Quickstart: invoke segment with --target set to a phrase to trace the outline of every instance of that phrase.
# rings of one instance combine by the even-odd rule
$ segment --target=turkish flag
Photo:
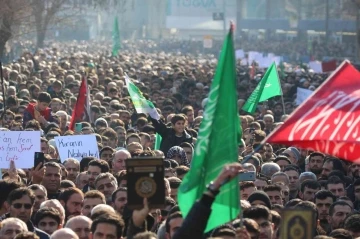
[[[78,93],[77,101],[74,107],[72,114],[72,116],[69,127],[70,130],[74,130],[75,124],[75,123],[83,121],[89,121],[90,117],[89,102],[89,94],[87,86],[87,81],[85,77],[83,77],[79,90],[79,95]]]
[[[313,95],[301,104],[290,116],[284,123],[267,137],[265,141],[269,143],[288,145],[306,149],[310,149],[351,161],[355,161],[360,160],[360,73],[351,65],[349,61],[344,61],[313,94]]]

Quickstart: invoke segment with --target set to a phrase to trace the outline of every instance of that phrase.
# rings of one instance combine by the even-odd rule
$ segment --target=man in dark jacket
[[[32,214],[35,198],[35,196],[32,190],[25,187],[21,187],[14,190],[8,195],[7,201],[9,208],[9,212],[6,216],[6,218],[14,217],[19,219],[26,223],[29,232],[34,232],[41,239],[48,239],[51,237],[47,233],[35,227],[34,226],[30,219]]]
[[[185,142],[192,143],[192,137],[185,129],[186,120],[185,116],[181,114],[176,114],[178,115],[173,116],[171,120],[172,127],[168,127],[161,121],[156,120],[151,118],[152,123],[155,128],[156,132],[161,135],[162,139],[161,145],[160,146],[160,150],[166,155],[169,149],[174,146],[178,146],[182,143]]]

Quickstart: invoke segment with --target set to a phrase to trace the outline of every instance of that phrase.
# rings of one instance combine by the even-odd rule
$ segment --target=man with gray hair
[[[304,172],[300,174],[299,179],[299,183],[301,184],[306,180],[312,180],[317,181],[317,178],[315,174],[311,172]]]
[[[288,186],[290,182],[289,179],[288,175],[286,173],[282,172],[278,172],[274,174],[273,174],[271,178],[271,184],[276,184],[274,183],[282,182],[286,185]]]
[[[80,216],[76,216],[72,218],[66,223],[65,228],[68,228],[72,230],[78,235],[79,239],[88,239],[89,237],[92,221],[91,219],[85,216],[81,215]]]
[[[107,203],[111,203],[112,199],[112,195],[115,190],[117,189],[118,185],[116,178],[110,173],[108,172],[106,173],[100,173],[96,178],[94,183],[95,187],[95,189],[103,193],[106,199]]]
[[[80,189],[84,188],[88,183],[88,175],[86,171],[84,172],[82,172],[77,175],[75,182],[76,187]]]
[[[26,223],[19,219],[18,218],[10,217],[11,218],[4,219],[1,223],[0,236],[5,239],[12,239],[18,234],[24,232],[28,232],[28,228],[26,224]]]
[[[112,166],[113,174],[114,174],[122,170],[124,170],[126,169],[125,162],[127,159],[131,158],[131,155],[129,151],[125,149],[121,149],[117,151],[114,154],[112,162]]]
[[[68,174],[67,179],[73,181],[71,182],[75,182],[78,175],[80,171],[80,162],[77,160],[73,158],[69,158],[65,160],[63,164],[68,172]]]
[[[269,114],[265,114],[263,117],[263,120],[265,125],[264,132],[267,134],[265,135],[269,135],[270,133],[273,129],[274,123],[274,119],[273,115]]]
[[[261,174],[269,178],[271,178],[273,174],[278,173],[276,172],[280,172],[280,166],[278,164],[271,162],[267,162],[269,163],[264,163],[261,167]]]

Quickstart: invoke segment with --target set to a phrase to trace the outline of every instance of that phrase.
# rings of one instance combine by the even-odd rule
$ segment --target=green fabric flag
[[[161,143],[162,139],[161,135],[157,133],[156,134],[155,142],[154,146],[154,150],[159,150],[160,148]]]
[[[125,80],[128,91],[133,104],[137,113],[143,113],[148,114],[154,119],[159,120],[160,116],[152,102],[148,100],[144,97],[142,93],[129,78],[125,73]]]
[[[242,109],[247,112],[252,114],[253,113],[254,113],[259,102],[262,102],[270,98],[275,96],[282,95],[282,92],[280,83],[275,63],[273,63],[267,70],[264,76],[250,96],[244,105]]]
[[[112,56],[117,56],[120,49],[121,48],[120,37],[118,22],[118,18],[116,17],[115,16],[113,30],[112,35],[113,45],[112,52]]]
[[[283,80],[286,76],[285,69],[285,66],[283,62],[281,61],[279,66],[280,72],[280,76]]]
[[[195,202],[200,198],[206,189],[206,185],[211,181],[216,179],[225,164],[237,162],[238,158],[238,146],[240,142],[241,136],[240,124],[237,107],[236,77],[234,49],[233,44],[232,33],[230,30],[224,42],[214,78],[209,95],[194,151],[194,157],[191,163],[190,171],[186,175],[178,191],[178,201],[182,214],[186,216]],[[206,231],[228,222],[236,218],[240,212],[239,203],[239,193],[238,180],[237,178],[222,186],[220,192],[212,206],[212,212],[208,221]]]

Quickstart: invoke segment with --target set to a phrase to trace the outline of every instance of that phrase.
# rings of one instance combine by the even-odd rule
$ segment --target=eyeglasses
[[[23,207],[28,210],[32,208],[32,204],[28,204],[14,203],[12,206],[16,209],[21,209]]]

